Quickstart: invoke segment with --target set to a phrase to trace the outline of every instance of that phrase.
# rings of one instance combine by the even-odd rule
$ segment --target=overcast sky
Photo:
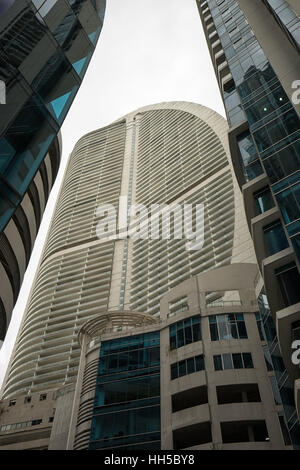
[[[108,0],[104,24],[96,49],[82,85],[62,128],[63,152],[60,170],[45,211],[40,229],[12,318],[5,341],[0,352],[0,385],[1,385],[27,300],[28,294],[40,255],[67,159],[77,140],[86,133],[106,125],[139,107],[164,101],[191,101],[207,106],[225,116],[224,110],[204,36],[198,11],[195,0]]]

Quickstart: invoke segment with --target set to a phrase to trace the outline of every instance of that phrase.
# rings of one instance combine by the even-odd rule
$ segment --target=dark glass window
[[[184,331],[185,337],[185,344],[189,344],[193,342],[192,328],[191,324],[190,319],[188,319],[184,321],[184,325],[185,333]]]
[[[171,365],[171,380],[173,380],[177,378],[178,378],[178,363],[176,363]]]
[[[170,349],[174,349],[179,348],[191,343],[201,340],[201,333],[200,316],[196,316],[183,320],[185,321],[180,321],[174,324],[169,327],[170,343]]]
[[[259,333],[259,334],[261,341],[263,341],[265,340],[263,328],[263,324],[262,319],[260,313],[257,313],[256,316],[256,320]]]
[[[141,449],[160,448],[160,379],[159,350],[160,332],[143,334],[102,342],[100,350],[100,356],[92,422],[89,449],[93,450],[116,447],[120,450],[137,447]],[[171,370],[173,376],[179,375],[174,366]]]
[[[296,264],[293,262],[289,264],[275,270],[275,274],[279,284],[280,289],[285,305],[288,306],[298,303],[300,300],[300,288],[299,290],[300,282],[300,275]]]
[[[292,341],[299,340],[300,340],[300,320],[297,321],[292,323],[291,327],[292,331]]]
[[[23,195],[34,176],[44,156],[56,134],[57,129],[44,107],[36,98],[30,98],[6,133],[6,137],[0,140],[0,152],[3,159],[5,156],[5,167],[2,165],[2,174],[8,182],[19,194]]]
[[[216,355],[213,357],[214,363],[214,367],[216,371],[221,370],[223,370],[222,356],[220,355]]]
[[[190,358],[188,359],[187,360],[187,374],[190,374],[195,372],[195,362],[194,358]]]
[[[234,369],[242,369],[244,366],[242,356],[240,353],[234,353],[236,354],[232,354],[233,365]]]
[[[297,184],[276,195],[277,200],[283,216],[285,223],[288,224],[295,220],[300,218],[300,184]]]
[[[213,315],[209,317],[209,322],[211,338],[212,341],[226,340],[237,339],[247,339],[247,333],[243,314],[229,314],[227,315]]]
[[[192,357],[173,364],[171,366],[171,380],[193,373],[196,371],[201,371],[205,369],[204,355],[197,355],[199,356]]]
[[[183,376],[187,374],[186,363],[186,361],[184,360],[182,361],[180,361],[178,365],[179,371],[179,377]]]
[[[259,150],[262,152],[279,141],[283,139],[289,135],[299,130],[299,118],[294,110],[290,110],[290,111],[281,116],[281,117],[274,120],[254,133],[254,137]]]
[[[269,255],[272,255],[284,249],[288,248],[289,245],[283,228],[280,221],[277,221],[265,227],[264,228],[264,234]]]
[[[263,349],[265,360],[266,366],[268,371],[273,371],[273,366],[271,356],[269,350],[267,346],[264,346]]]
[[[233,369],[232,355],[230,354],[222,354],[223,364],[224,370],[231,369]]]
[[[244,366],[244,368],[251,368],[255,367],[253,365],[252,357],[251,353],[242,353],[243,360]]]
[[[176,334],[177,330],[176,324],[172,324],[169,329],[170,339],[170,349],[175,349],[177,346],[177,338]]]
[[[269,188],[264,188],[266,189],[261,190],[257,193],[254,194],[254,198],[256,210],[257,214],[261,214],[274,207],[274,201],[271,192]]]
[[[248,179],[251,180],[263,173],[263,169],[259,160],[256,148],[252,137],[249,131],[247,131],[238,136],[237,141],[241,155],[242,159],[243,166]]]
[[[251,353],[235,353],[233,354],[227,353],[220,355],[213,355],[214,365],[215,371],[224,370],[237,369],[250,368],[254,368],[253,364],[252,357]]]
[[[35,79],[32,84],[33,87],[45,104],[55,120],[61,124],[70,106],[79,87],[79,81],[72,69],[72,68],[62,53],[58,52],[50,58]]]

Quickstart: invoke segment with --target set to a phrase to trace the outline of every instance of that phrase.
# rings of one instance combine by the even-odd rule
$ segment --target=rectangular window
[[[215,371],[224,370],[237,369],[250,368],[254,368],[253,364],[252,357],[251,353],[236,353],[232,354],[228,353],[227,355],[226,353],[221,355],[214,355],[213,357],[214,363],[214,367]]]
[[[275,206],[273,198],[271,192],[269,188],[265,188],[254,194],[254,198],[256,210],[257,215],[263,213],[267,211]]]
[[[179,371],[179,377],[183,376],[187,374],[186,361],[184,360],[182,361],[180,361],[178,365]]]
[[[194,358],[190,358],[188,359],[187,360],[187,374],[190,374],[195,372],[195,362]]]
[[[30,423],[33,425],[38,425],[42,423],[42,419],[36,419],[38,420],[34,420]]]
[[[227,315],[213,315],[209,317],[209,322],[211,338],[211,341],[227,340],[238,339],[247,339],[247,333],[243,314],[229,314]]]
[[[263,329],[263,324],[262,319],[260,313],[257,313],[256,316],[256,320],[259,334],[260,338],[261,341],[265,341],[265,339]]]
[[[205,369],[204,355],[197,355],[199,356],[189,358],[173,364],[171,366],[171,380],[193,373],[196,371],[201,371]]]
[[[244,365],[241,353],[234,353],[236,354],[232,354],[233,366],[234,369],[240,369],[244,368]]]
[[[216,371],[223,370],[222,357],[221,355],[216,355],[213,357],[214,363],[215,372]]]
[[[244,368],[251,368],[255,367],[253,365],[252,357],[251,353],[242,353]]]
[[[289,245],[283,228],[280,221],[277,221],[265,227],[264,228],[264,235],[266,243],[269,256],[270,256],[282,250],[286,249]]]
[[[223,354],[222,356],[223,360],[223,364],[224,370],[226,370],[233,369],[232,356],[231,354]]]
[[[89,450],[94,450],[108,448],[126,448],[137,449],[142,446],[145,448],[160,449],[160,378],[159,355],[160,332],[151,333],[124,337],[115,340],[105,341],[101,343],[99,364],[90,437]],[[117,368],[109,370],[110,356],[116,356]],[[170,368],[173,377],[179,376],[178,366]],[[181,374],[183,369],[180,364]]]
[[[176,363],[171,365],[171,380],[177,379],[178,377],[178,363]]]
[[[275,270],[275,274],[278,281],[279,287],[286,307],[294,304],[300,302],[300,291],[298,286],[300,285],[300,275],[296,264],[293,262]]]

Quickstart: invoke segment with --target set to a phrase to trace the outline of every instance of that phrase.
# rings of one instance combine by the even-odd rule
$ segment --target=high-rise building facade
[[[214,111],[194,103],[174,102],[147,106],[129,114],[110,125],[86,135],[79,140],[70,156],[46,242],[9,366],[2,395],[5,412],[0,419],[0,445],[4,448],[27,448],[72,449],[115,448],[124,449],[153,448],[174,449],[195,447],[216,448],[283,448],[289,444],[281,402],[277,401],[274,372],[268,368],[269,356],[261,335],[255,286],[258,270],[240,193],[230,158],[226,121]],[[199,246],[188,245],[192,240],[178,232],[175,206],[183,209],[181,223],[204,236]],[[113,235],[110,215],[107,219],[106,239],[99,236],[99,222],[103,221],[102,204],[107,208],[114,207],[119,231]],[[172,208],[167,232],[161,215],[153,237],[152,226],[157,205]],[[196,206],[204,208],[204,219],[197,220]],[[16,422],[18,409],[24,410],[22,422]],[[194,209],[188,213],[183,212],[188,203]],[[131,211],[137,206],[140,218]],[[27,400],[33,403],[32,416]]]
[[[102,311],[124,308],[159,316],[161,295],[189,277],[216,267],[236,262],[254,262],[255,257],[247,227],[238,186],[234,178],[228,151],[226,121],[216,113],[202,106],[186,103],[163,103],[158,105],[142,108],[110,125],[85,136],[78,141],[70,157],[45,246],[13,354],[4,392],[5,397],[54,388],[64,383],[73,383],[76,379],[80,351],[77,341],[77,333],[82,324]],[[100,204],[111,204],[118,212],[120,197],[127,197],[125,211],[133,204],[142,204],[150,209],[152,204],[204,204],[205,223],[204,244],[201,250],[187,250],[185,238],[134,239],[104,240],[97,237],[97,225],[101,219],[97,210]]]
[[[299,418],[300,414],[300,380],[299,365],[292,363],[293,341],[299,339],[300,305],[300,263],[300,101],[298,97],[300,70],[300,33],[299,2],[292,1],[252,0],[198,0],[197,4],[230,126],[229,137],[231,156],[236,175],[242,191],[248,224],[254,244],[258,264],[263,278],[264,286],[259,295],[259,302],[274,366],[290,429],[294,441],[300,442]],[[298,419],[295,406],[298,410]]]
[[[22,280],[33,246],[47,200],[58,170],[61,153],[59,130],[83,79],[98,40],[102,28],[105,9],[105,0],[59,0],[55,2],[39,0],[1,1],[0,20],[0,82],[1,86],[0,113],[0,270],[0,341],[4,338],[19,291]]]

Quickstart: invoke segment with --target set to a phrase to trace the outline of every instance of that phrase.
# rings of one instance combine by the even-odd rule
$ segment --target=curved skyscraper
[[[11,361],[4,391],[4,398],[45,390],[55,389],[64,384],[72,383],[76,380],[80,351],[76,336],[82,324],[103,312],[124,309],[147,313],[155,317],[160,315],[160,298],[167,292],[192,276],[233,263],[255,263],[253,250],[243,211],[241,196],[234,175],[228,150],[226,121],[214,111],[196,104],[180,102],[147,106],[129,114],[110,125],[88,134],[80,139],[71,154],[45,246]],[[130,236],[117,239],[103,240],[98,238],[97,229],[100,219],[99,204],[109,204],[117,210],[126,200],[125,213],[134,203],[150,209],[155,204],[181,207],[185,204],[204,206],[204,242],[199,249],[187,249],[187,239],[171,235],[134,239]],[[208,303],[220,302],[220,295],[213,292],[207,298]],[[196,211],[188,215],[192,228],[196,222]],[[129,225],[134,226],[131,218]]]
[[[54,2],[39,0],[5,0],[0,7],[0,260],[0,340],[4,339],[11,315],[30,256],[50,190],[55,180],[59,165],[61,150],[58,135],[60,128],[83,79],[102,29],[106,0],[59,0]]]

